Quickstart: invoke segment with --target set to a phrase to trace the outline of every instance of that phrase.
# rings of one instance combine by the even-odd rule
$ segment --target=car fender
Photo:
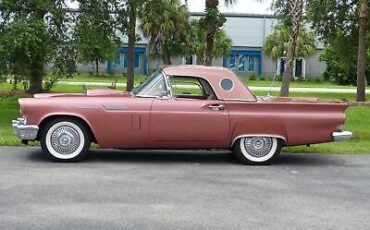
[[[234,144],[239,138],[251,136],[263,136],[276,137],[282,139],[287,146],[288,142],[288,138],[284,124],[276,120],[270,119],[249,119],[245,121],[240,121],[235,124],[233,129],[231,146],[235,145]]]
[[[94,129],[94,128],[89,121],[85,117],[80,114],[76,113],[62,112],[54,112],[52,113],[48,113],[44,115],[39,119],[38,123],[39,127],[43,122],[51,117],[61,116],[74,117],[79,119],[85,122],[89,127],[92,133],[95,134]]]

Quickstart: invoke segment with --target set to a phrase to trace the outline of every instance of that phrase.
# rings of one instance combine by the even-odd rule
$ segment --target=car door
[[[226,139],[229,134],[229,118],[227,108],[225,104],[217,101],[186,99],[168,99],[164,100],[156,99],[153,102],[150,117],[150,135],[153,140],[158,141],[221,141]]]
[[[158,98],[153,101],[150,117],[150,135],[153,141],[176,141],[180,142],[187,141],[225,141],[229,134],[229,116],[226,104],[224,102],[216,100],[208,100],[204,90],[199,82],[187,79],[179,83],[184,87],[182,93],[180,89],[176,89],[173,80],[171,83],[172,87],[173,97],[164,99]]]

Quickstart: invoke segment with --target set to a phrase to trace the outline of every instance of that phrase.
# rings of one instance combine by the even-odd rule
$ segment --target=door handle
[[[225,110],[225,106],[223,105],[210,105],[208,106],[210,109],[217,110]]]

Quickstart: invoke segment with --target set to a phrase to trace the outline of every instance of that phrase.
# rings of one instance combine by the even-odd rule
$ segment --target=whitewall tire
[[[85,157],[89,149],[91,142],[91,136],[89,131],[85,124],[76,119],[68,118],[59,118],[53,120],[49,122],[43,127],[40,140],[43,151],[48,154],[51,159],[57,161],[70,162],[79,161]]]
[[[275,137],[261,136],[253,136],[249,137],[243,137],[237,140],[234,145],[234,153],[237,158],[241,162],[245,164],[269,164],[273,162],[277,158],[280,153],[282,144],[281,140]]]

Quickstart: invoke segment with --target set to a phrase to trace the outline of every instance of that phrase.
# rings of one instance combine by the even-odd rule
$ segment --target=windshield
[[[136,96],[149,97],[159,97],[163,95],[163,92],[167,91],[166,90],[166,85],[164,77],[162,71],[158,71],[154,73],[153,73],[148,79],[139,86],[133,90],[133,94]]]

